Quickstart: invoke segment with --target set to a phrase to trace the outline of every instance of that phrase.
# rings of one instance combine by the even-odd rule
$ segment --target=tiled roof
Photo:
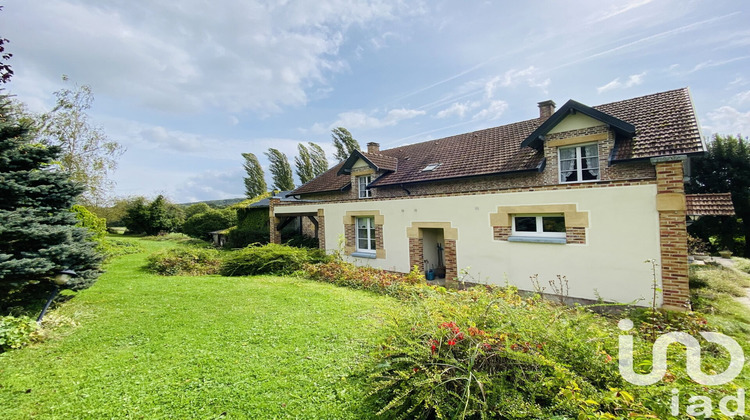
[[[686,195],[686,214],[693,216],[709,216],[724,215],[731,216],[735,214],[731,194],[729,193],[721,193],[719,194],[690,194]]]
[[[393,170],[387,164],[394,161],[374,161],[383,158],[395,158],[397,163],[394,171],[385,174],[373,182],[373,187],[474,176],[537,170],[543,162],[543,153],[532,148],[519,146],[545,121],[537,118],[506,125],[381,151],[378,155],[361,152],[379,166]],[[703,147],[688,88],[684,88],[592,107],[636,127],[636,135],[631,139],[618,139],[613,161],[617,161],[703,152]],[[340,190],[350,186],[350,178],[346,175],[336,176],[341,167],[342,163],[294,191],[295,194]],[[434,171],[422,171],[429,164],[440,164]]]
[[[394,157],[381,154],[369,153],[363,152],[359,152],[366,158],[375,165],[382,170],[389,171],[396,171],[398,164],[398,160]]]
[[[700,134],[689,91],[687,88],[683,88],[593,107],[598,110],[632,124],[636,127],[636,135],[632,140],[619,142],[613,161],[685,154],[701,153],[705,150]]]
[[[338,172],[345,163],[341,162],[329,169],[329,170],[292,191],[293,194],[304,194],[320,192],[339,191],[344,189],[350,186],[350,175],[337,175]]]

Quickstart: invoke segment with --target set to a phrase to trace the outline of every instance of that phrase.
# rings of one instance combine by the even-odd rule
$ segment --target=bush
[[[35,321],[28,317],[21,317],[5,316],[0,318],[0,353],[4,352],[11,349],[17,349],[25,346],[39,338],[38,333],[39,327]]]
[[[168,276],[181,275],[195,276],[199,275],[216,274],[221,266],[221,260],[219,251],[211,249],[192,247],[180,247],[159,251],[150,255],[147,259],[147,270],[157,274]]]
[[[264,245],[269,243],[269,238],[270,236],[268,228],[261,230],[240,226],[229,228],[227,236],[227,246],[231,248],[242,248],[252,244]]]
[[[305,264],[304,269],[305,273],[310,279],[346,287],[365,290],[396,297],[410,295],[415,291],[407,286],[426,285],[425,277],[416,266],[408,275],[383,270],[371,267],[358,267],[353,264],[337,260],[333,260],[324,263],[316,264]]]
[[[107,233],[106,219],[97,216],[82,205],[75,205],[70,209],[75,213],[77,221],[79,221],[76,226],[87,228],[92,234],[91,240],[99,241],[103,240]]]
[[[322,250],[316,249],[308,249],[291,247],[286,245],[268,244],[263,246],[251,246],[236,252],[222,264],[220,273],[225,276],[236,276],[266,274],[287,275],[302,269],[305,264],[313,264],[326,261],[328,258]]]
[[[384,418],[505,418],[509,419],[542,418],[671,418],[668,405],[672,388],[678,388],[682,399],[694,395],[705,395],[716,401],[736,388],[736,383],[708,389],[692,381],[685,372],[685,352],[670,353],[670,371],[664,381],[648,387],[628,384],[618,371],[618,336],[622,333],[613,322],[582,307],[572,308],[552,303],[537,296],[523,299],[513,288],[501,289],[474,288],[467,291],[449,291],[432,287],[422,287],[414,297],[393,311],[384,328],[385,338],[377,348],[366,375],[370,378],[370,403]],[[637,323],[634,331],[634,361],[646,361],[651,359],[652,343],[648,341],[647,329]],[[704,371],[723,371],[726,365],[725,354],[706,352],[703,358]],[[681,319],[681,322],[702,323],[702,330],[706,330],[705,319]]]
[[[210,232],[226,229],[236,224],[237,219],[235,210],[231,209],[215,210],[209,210],[192,216],[185,221],[182,227],[182,231],[186,234],[192,237],[205,240],[208,238]]]

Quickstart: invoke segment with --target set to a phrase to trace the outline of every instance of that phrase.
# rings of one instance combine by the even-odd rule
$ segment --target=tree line
[[[298,155],[294,158],[295,166],[295,173],[303,185],[328,170],[329,165],[324,149],[316,143],[308,142],[306,146],[303,142],[297,145]],[[270,148],[264,153],[269,161],[269,169],[272,179],[272,190],[287,191],[295,188],[292,169],[287,156],[276,148]],[[267,192],[268,188],[263,169],[254,153],[243,153],[245,171],[247,175],[244,179],[245,192],[248,197],[255,197]],[[359,143],[346,128],[338,127],[332,130],[332,139],[335,150],[334,157],[337,161],[343,161],[355,150],[360,150]]]

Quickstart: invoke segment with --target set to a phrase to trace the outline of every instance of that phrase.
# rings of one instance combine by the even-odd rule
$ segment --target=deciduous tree
[[[162,195],[160,195],[150,203],[143,197],[138,197],[134,199],[127,208],[123,223],[131,233],[143,233],[151,235],[155,235],[164,232],[172,232],[177,230],[181,225],[184,220],[184,214],[180,208],[172,203]]]
[[[707,145],[707,153],[703,158],[694,160],[691,169],[691,181],[688,186],[688,192],[695,193],[714,193],[731,192],[736,215],[736,217],[723,216],[703,217],[693,224],[690,228],[691,233],[706,239],[713,237],[717,239],[719,248],[726,248],[750,258],[750,142],[740,136],[723,136],[717,134]],[[744,243],[734,240],[738,237],[744,237]]]
[[[60,167],[71,174],[71,179],[86,186],[81,199],[88,205],[102,205],[113,185],[108,175],[117,168],[117,160],[124,152],[124,148],[118,143],[108,138],[103,129],[90,123],[88,113],[94,100],[91,87],[87,85],[74,85],[72,89],[67,87],[55,92],[56,104],[52,111],[38,116],[38,136],[42,143],[61,147],[59,163]],[[63,75],[63,80],[67,82],[68,78]]]
[[[345,127],[336,127],[332,132],[333,144],[336,150],[334,157],[339,161],[346,160],[354,150],[360,150],[360,144],[352,136],[350,132]]]
[[[12,54],[5,51],[5,45],[9,43],[8,39],[1,37],[0,38],[0,83],[8,83],[13,75],[14,73],[11,66],[6,62],[12,58]],[[2,6],[0,6],[0,11],[2,10]]]
[[[310,152],[304,144],[300,143],[298,145],[298,156],[295,157],[296,173],[302,184],[306,183],[315,177],[313,165]]]
[[[285,154],[274,148],[270,148],[265,154],[269,160],[270,164],[269,168],[272,175],[273,183],[273,188],[281,191],[285,191],[294,189],[294,184],[292,170]]]
[[[245,160],[244,167],[247,175],[244,179],[247,198],[253,198],[267,192],[267,185],[264,176],[263,170],[256,156],[252,153],[243,153],[242,155]]]
[[[316,177],[328,170],[328,161],[325,152],[322,147],[315,143],[309,142],[309,149],[310,157],[312,164],[314,177]]]

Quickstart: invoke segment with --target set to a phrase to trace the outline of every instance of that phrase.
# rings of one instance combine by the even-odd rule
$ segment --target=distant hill
[[[195,202],[185,203],[180,203],[177,205],[186,207],[191,205],[201,203],[205,203],[211,207],[226,207],[240,202],[246,200],[246,196],[241,198],[236,198],[220,200],[211,200]]]

